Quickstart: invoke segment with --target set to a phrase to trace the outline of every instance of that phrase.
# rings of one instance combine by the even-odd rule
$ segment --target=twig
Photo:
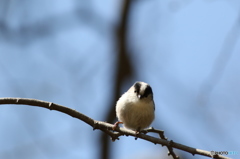
[[[169,143],[170,144],[165,146],[167,147],[169,152],[168,153],[169,157],[170,155],[174,158],[172,159],[180,159],[179,156],[177,156],[174,152],[172,147],[172,143],[173,141],[172,140],[168,141],[164,134],[164,131],[163,130],[159,130],[155,129],[152,127],[149,128],[144,130],[145,131],[147,132],[145,133],[151,132],[158,133],[158,134],[160,138],[165,140],[169,142]]]
[[[89,125],[93,127],[94,130],[97,129],[101,130],[107,134],[111,137],[113,141],[117,139],[118,139],[119,136],[123,136],[123,135],[136,137],[136,135],[135,131],[129,130],[124,128],[120,128],[118,127],[114,130],[117,132],[112,132],[113,126],[115,125],[108,123],[104,122],[95,120],[73,109],[66,107],[53,103],[40,100],[23,98],[0,98],[0,105],[5,104],[10,104],[25,105],[36,106],[58,111],[69,115],[73,117],[81,120]],[[228,159],[230,158],[220,155],[216,155],[212,156],[210,151],[207,151],[190,147],[171,141],[170,143],[165,139],[161,139],[153,137],[148,135],[142,134],[138,134],[138,138],[151,142],[155,144],[160,144],[168,147],[169,146],[172,148],[176,148],[190,153],[193,155],[197,154],[200,155],[218,159]],[[154,131],[159,133],[162,130],[151,129],[148,131]]]

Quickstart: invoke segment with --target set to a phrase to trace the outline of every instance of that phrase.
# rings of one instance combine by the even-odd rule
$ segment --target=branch
[[[162,139],[167,140],[167,139],[164,134],[164,131],[163,130],[159,130],[155,129],[152,127],[144,130],[146,133],[151,132],[158,133],[159,137]],[[179,155],[178,157],[174,152],[172,147],[170,146],[168,146],[172,144],[172,140],[170,140],[169,143],[169,145],[165,146],[167,147],[169,152],[168,151],[168,156],[170,156],[170,154],[173,158],[174,159],[179,159]]]
[[[86,123],[92,127],[93,127],[93,130],[98,129],[104,132],[109,135],[112,139],[114,142],[120,136],[125,136],[123,135],[136,137],[136,132],[134,131],[119,127],[117,127],[115,131],[112,131],[114,125],[109,123],[104,122],[95,120],[73,109],[66,107],[53,103],[34,99],[20,98],[0,98],[0,105],[5,104],[10,104],[25,105],[36,106],[58,111],[69,115],[73,117],[81,120]],[[190,153],[193,155],[197,154],[200,155],[218,159],[228,159],[230,158],[220,155],[216,155],[212,156],[210,151],[207,151],[190,147],[171,141],[166,140],[166,139],[161,131],[162,130],[158,130],[150,128],[145,131],[150,132],[158,132],[162,139],[156,138],[148,135],[142,134],[138,134],[137,137],[155,144],[160,144],[163,146],[167,146],[171,154],[172,147],[173,148],[174,148],[182,150]]]

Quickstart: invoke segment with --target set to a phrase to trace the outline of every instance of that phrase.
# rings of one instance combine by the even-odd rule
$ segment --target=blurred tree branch
[[[0,33],[1,37],[8,41],[21,44],[32,43],[36,39],[40,39],[57,33],[62,31],[69,30],[76,27],[76,28],[83,24],[88,26],[89,28],[93,28],[93,30],[99,33],[103,32],[105,34],[107,30],[112,30],[107,24],[106,20],[98,14],[93,11],[95,10],[90,10],[87,8],[82,7],[78,7],[70,11],[55,15],[49,15],[43,19],[38,19],[33,23],[27,23],[23,20],[14,28],[10,26],[7,17],[6,19],[7,10],[11,4],[7,1],[0,2],[0,7],[2,3],[2,7],[4,10],[0,12]]]
[[[117,127],[115,131],[111,131],[114,125],[109,123],[104,122],[95,120],[77,111],[70,108],[53,103],[34,99],[20,98],[0,98],[0,104],[8,104],[27,105],[41,107],[46,108],[51,110],[55,110],[69,115],[73,117],[81,120],[89,125],[93,127],[93,130],[98,129],[104,132],[110,136],[112,136],[111,137],[113,141],[120,138],[118,137],[120,136],[125,136],[123,135],[136,137],[136,132],[134,131],[123,128]],[[163,146],[165,146],[182,150],[190,153],[193,155],[197,154],[200,155],[218,159],[228,159],[230,158],[226,157],[220,155],[216,155],[212,156],[211,152],[194,148],[190,147],[172,141],[169,141],[165,139],[161,139],[153,137],[148,135],[142,134],[138,134],[137,137],[155,144],[160,144]],[[153,129],[148,129],[145,131],[149,132],[153,132],[157,133],[161,136],[163,135],[161,131],[151,128]],[[164,136],[160,138],[165,138]]]
[[[127,50],[127,31],[128,31],[127,27],[130,9],[132,1],[130,0],[126,0],[122,2],[122,6],[120,15],[120,19],[119,24],[116,29],[115,32],[115,39],[116,47],[118,51],[116,57],[117,62],[116,63],[116,71],[115,78],[114,91],[113,89],[114,94],[112,99],[113,99],[108,107],[107,117],[106,117],[105,121],[112,123],[113,123],[116,118],[115,113],[115,104],[121,94],[120,90],[126,78],[131,76],[133,71],[129,55],[129,53]],[[100,137],[100,144],[102,149],[101,151],[101,155],[100,155],[102,159],[109,159],[110,146],[110,142],[107,135],[103,133]]]
[[[236,45],[239,38],[240,32],[240,12],[238,16],[238,17],[236,20],[236,21],[232,27],[226,35],[223,45],[219,53],[219,54],[214,63],[210,73],[201,86],[199,91],[198,98],[202,105],[206,105],[206,104],[208,101],[210,95],[215,86],[217,85],[220,80],[229,61],[234,51],[234,49]]]

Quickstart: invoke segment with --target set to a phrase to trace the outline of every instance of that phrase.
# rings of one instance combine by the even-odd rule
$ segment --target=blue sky
[[[175,142],[205,150],[228,151],[239,151],[240,144],[238,140],[239,128],[237,123],[240,119],[239,114],[240,75],[239,54],[240,50],[239,31],[239,12],[240,2],[223,0],[180,0],[164,1],[157,0],[153,1],[133,1],[129,24],[128,47],[135,72],[135,76],[127,80],[122,88],[122,93],[128,89],[135,81],[144,81],[150,84],[153,89],[156,108],[156,118],[152,125],[155,128],[164,130],[167,137]],[[8,3],[0,1],[0,20],[1,24],[0,33],[0,97],[14,97],[33,98],[57,103],[77,110],[97,120],[104,120],[113,94],[114,77],[116,58],[116,50],[114,40],[114,29],[118,25],[121,1],[108,1],[104,3],[100,1],[67,1],[28,1],[20,2],[12,1]],[[23,159],[29,158],[34,159],[97,158],[100,150],[98,142],[101,131],[92,131],[91,127],[80,121],[58,112],[35,107],[7,105],[1,105],[0,112],[0,158]],[[111,144],[111,159],[146,158],[158,158],[167,156],[166,148],[141,140],[135,140],[131,137],[123,137]],[[187,157],[192,158],[190,154],[176,150]],[[193,156],[198,159],[207,157]],[[227,157],[237,158],[235,155]]]

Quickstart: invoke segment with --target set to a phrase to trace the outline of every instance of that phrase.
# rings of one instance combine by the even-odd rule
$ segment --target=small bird
[[[119,121],[114,124],[115,128],[119,125],[117,124],[122,124],[127,128],[136,131],[136,134],[140,132],[142,130],[150,126],[150,125],[154,119],[155,115],[154,116],[155,106],[153,98],[153,94],[152,89],[150,85],[144,82],[136,82],[130,89],[121,96],[117,102],[116,107],[116,113],[118,120]]]

